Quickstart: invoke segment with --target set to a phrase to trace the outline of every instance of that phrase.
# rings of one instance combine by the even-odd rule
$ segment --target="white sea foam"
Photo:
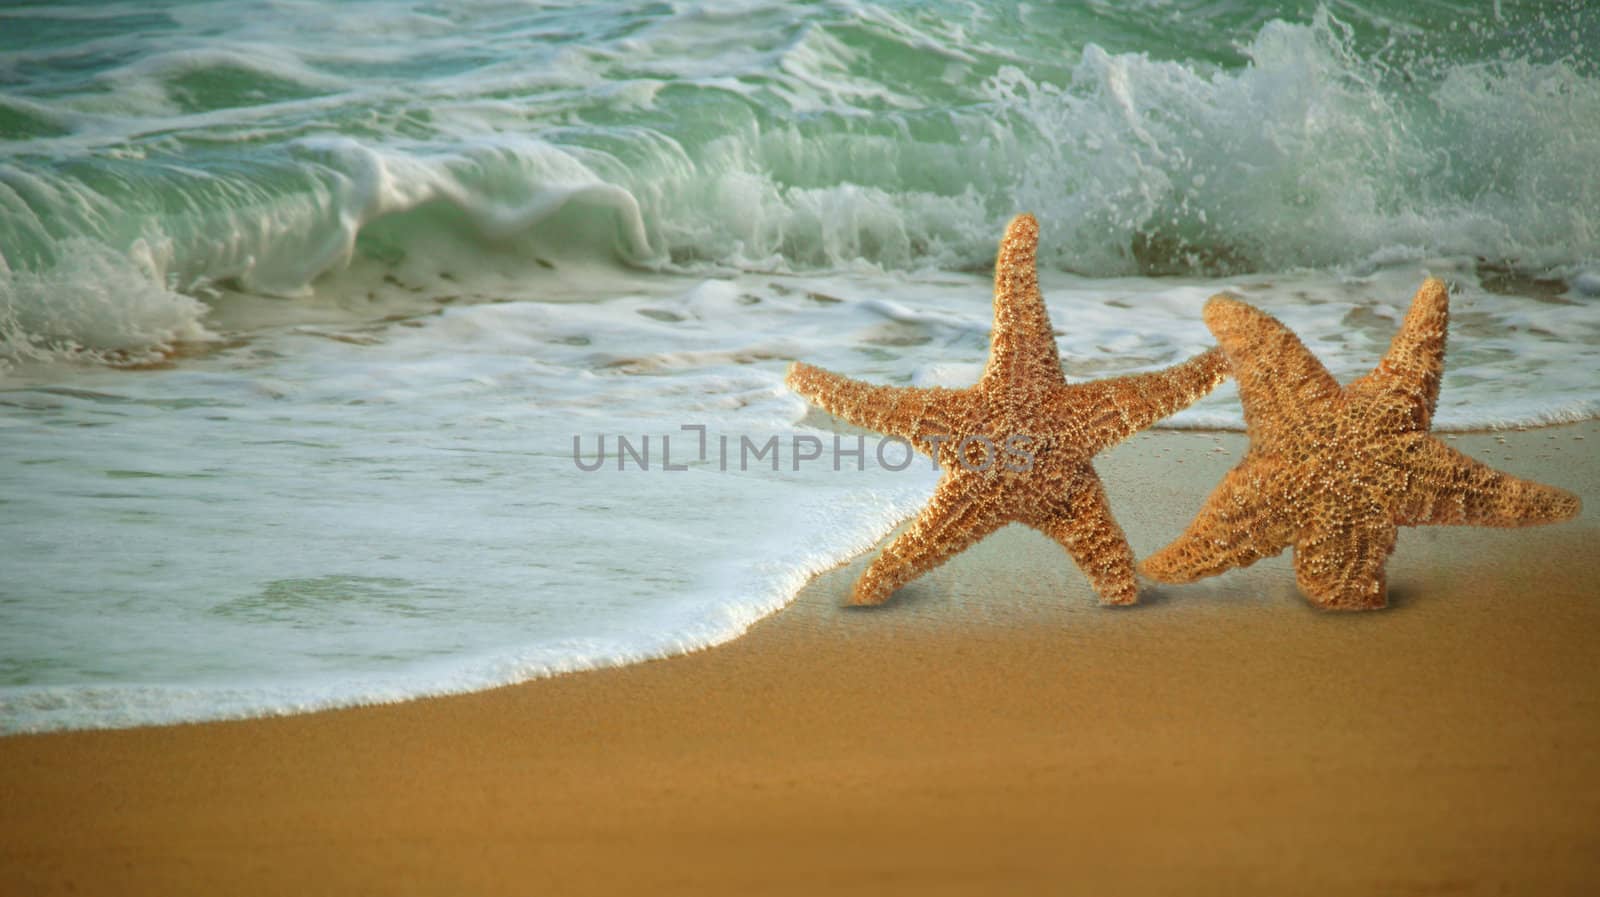
[[[63,246],[66,259],[47,274],[8,271],[0,258],[0,377],[4,376],[7,362],[61,359],[125,364],[152,361],[179,343],[202,342],[214,336],[202,323],[207,311],[202,302],[165,286],[157,275],[159,250],[140,241],[123,253],[113,252],[98,242],[81,239]]]
[[[722,315],[738,295],[713,283],[673,294],[558,307],[530,303],[462,308],[362,343],[334,329],[292,330],[233,355],[136,382],[88,379],[70,390],[43,388],[5,394],[6,545],[12,546],[0,647],[8,678],[28,675],[28,685],[0,690],[0,730],[17,731],[276,713],[486,687],[529,677],[666,655],[725,641],[788,601],[808,576],[870,545],[916,505],[935,475],[930,466],[884,481],[868,471],[840,473],[818,464],[791,470],[788,444],[804,405],[780,387],[777,366],[741,363],[749,337]],[[721,470],[715,447],[722,437],[782,440],[780,469]],[[618,436],[654,441],[651,470],[616,469]],[[574,464],[574,436],[591,452],[600,437],[610,442],[610,463],[591,474]],[[595,344],[634,346],[634,363],[659,366],[649,377],[625,374]],[[707,427],[713,449],[703,463],[682,423]],[[62,443],[63,431],[98,426],[95,442]],[[689,470],[663,471],[663,436]]]

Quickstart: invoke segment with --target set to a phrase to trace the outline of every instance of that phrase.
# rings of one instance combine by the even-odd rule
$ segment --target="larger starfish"
[[[1578,514],[1580,503],[1574,494],[1499,472],[1452,449],[1429,433],[1443,372],[1449,293],[1441,281],[1427,279],[1377,369],[1342,388],[1290,330],[1267,314],[1241,302],[1218,296],[1208,301],[1203,317],[1230,358],[1243,406],[1250,446],[1243,461],[1226,475],[1182,537],[1144,561],[1140,569],[1155,580],[1186,582],[1277,554],[1292,544],[1298,586],[1314,604],[1331,609],[1373,609],[1386,604],[1384,565],[1396,542],[1398,526],[1437,524],[1516,526],[1558,521]]]
[[[1037,221],[1026,213],[1012,220],[1001,242],[996,266],[994,313],[989,363],[977,384],[965,389],[874,386],[798,362],[791,367],[786,381],[797,392],[825,410],[856,425],[901,438],[936,460],[944,473],[930,501],[908,530],[886,547],[854,586],[852,604],[881,604],[906,582],[937,566],[1010,521],[1039,529],[1060,543],[1083,570],[1105,604],[1131,604],[1137,600],[1132,552],[1110,509],[1091,457],[1197,399],[1220,383],[1226,373],[1226,360],[1217,348],[1164,371],[1078,384],[1066,383],[1036,273]]]

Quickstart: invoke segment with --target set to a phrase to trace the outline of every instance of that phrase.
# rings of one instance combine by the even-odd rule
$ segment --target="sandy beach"
[[[867,557],[815,579],[792,605],[732,643],[685,657],[548,679],[478,694],[277,719],[0,738],[0,879],[7,894],[975,894],[1590,894],[1600,872],[1600,563],[1597,559],[1600,425],[1590,423],[1515,433],[1460,435],[1451,444],[1505,470],[1578,492],[1587,506],[1576,522],[1516,530],[1406,529],[1388,566],[1392,608],[1375,614],[1319,613],[1296,595],[1288,555],[1189,586],[1146,587],[1140,607],[1104,610],[1061,550],[1037,533],[1011,526],[871,611],[840,607]],[[1245,444],[1241,434],[1146,432],[1097,461],[1115,509],[1140,557],[1174,537]]]

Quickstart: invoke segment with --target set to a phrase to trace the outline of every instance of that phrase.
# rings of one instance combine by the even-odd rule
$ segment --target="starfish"
[[[1203,316],[1229,358],[1243,405],[1250,447],[1241,463],[1227,474],[1181,537],[1143,562],[1140,570],[1160,582],[1187,582],[1276,555],[1292,544],[1297,584],[1312,603],[1331,610],[1381,609],[1386,603],[1384,564],[1396,543],[1398,526],[1435,525],[1523,526],[1572,518],[1581,504],[1574,494],[1499,472],[1445,445],[1429,432],[1443,371],[1449,295],[1443,282],[1430,278],[1423,283],[1388,351],[1375,370],[1342,388],[1290,330],[1266,313],[1221,295],[1208,301]]]
[[[994,315],[989,362],[977,384],[966,389],[875,386],[798,362],[788,372],[789,387],[826,411],[853,424],[908,441],[915,449],[934,458],[943,472],[931,500],[906,531],[884,549],[854,586],[851,604],[880,605],[904,584],[942,563],[1009,522],[1020,522],[1043,532],[1065,547],[1106,604],[1131,604],[1137,600],[1133,555],[1090,460],[1094,455],[1192,402],[1218,385],[1227,373],[1225,358],[1217,348],[1164,371],[1075,384],[1065,380],[1036,272],[1037,221],[1027,213],[1013,218],[1002,240],[996,265]]]

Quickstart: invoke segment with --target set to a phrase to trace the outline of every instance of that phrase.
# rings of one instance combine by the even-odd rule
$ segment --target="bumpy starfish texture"
[[[901,438],[936,460],[944,473],[931,500],[907,531],[886,547],[854,586],[852,604],[879,605],[905,584],[1012,521],[1032,526],[1059,542],[1085,573],[1105,604],[1131,604],[1137,600],[1132,551],[1112,514],[1091,460],[1096,453],[1186,406],[1215,387],[1227,374],[1225,358],[1217,348],[1164,371],[1077,384],[1066,383],[1036,273],[1037,223],[1031,215],[1019,215],[1008,225],[996,264],[994,315],[989,362],[977,385],[965,389],[874,386],[801,363],[791,366],[787,382],[794,390],[828,412],[858,426]]]
[[[1264,312],[1224,296],[1211,299],[1203,317],[1228,355],[1238,385],[1250,442],[1244,460],[1228,473],[1182,536],[1141,563],[1144,574],[1165,582],[1188,582],[1275,555],[1292,544],[1298,587],[1315,604],[1328,609],[1374,609],[1386,605],[1384,565],[1395,544],[1398,526],[1441,524],[1521,527],[1575,517],[1581,504],[1574,494],[1499,472],[1448,447],[1429,433],[1442,377],[1448,315],[1448,291],[1441,281],[1429,278],[1422,286],[1378,368],[1342,388],[1290,330]]]

